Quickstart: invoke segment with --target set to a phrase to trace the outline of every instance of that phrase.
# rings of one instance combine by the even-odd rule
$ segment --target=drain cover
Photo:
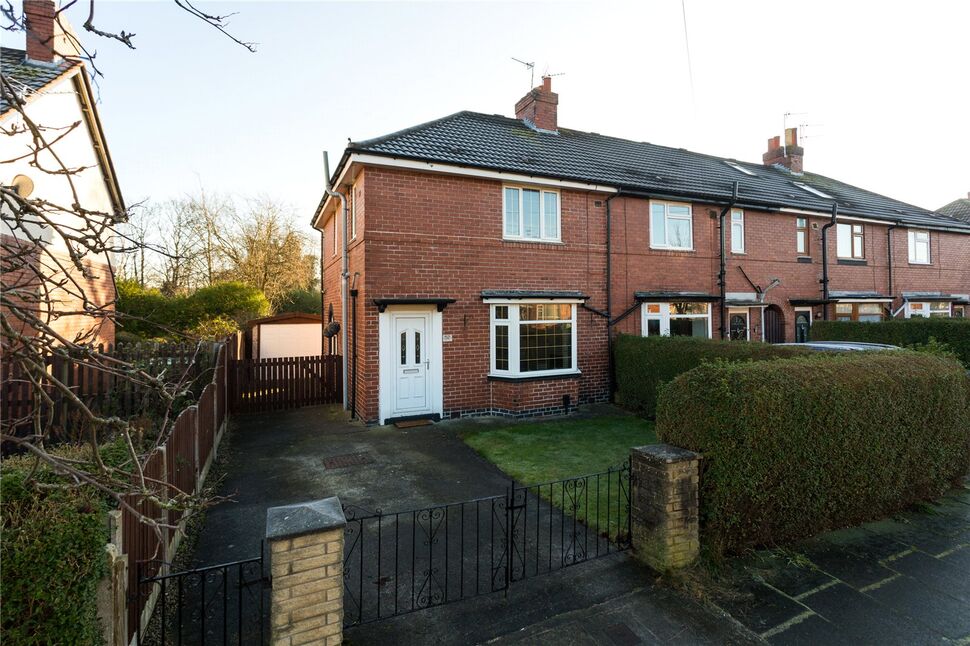
[[[326,469],[337,469],[368,464],[374,461],[369,453],[364,452],[362,453],[357,453],[332,456],[324,459],[323,464]]]

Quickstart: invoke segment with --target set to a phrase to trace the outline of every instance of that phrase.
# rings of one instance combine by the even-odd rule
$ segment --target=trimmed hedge
[[[762,360],[805,355],[808,351],[790,346],[780,346],[757,342],[726,341],[681,337],[619,335],[614,343],[615,372],[617,384],[616,403],[646,416],[655,416],[658,387],[679,375],[705,362],[718,359],[735,360]]]
[[[812,324],[810,334],[812,340],[830,340],[880,343],[904,346],[928,343],[932,339],[947,345],[967,368],[970,368],[970,319],[958,318],[913,318],[909,319],[891,319],[878,322],[826,321],[817,321]]]
[[[702,541],[714,556],[750,547],[783,543],[825,531],[886,516],[916,502],[937,497],[959,481],[970,465],[970,378],[956,360],[919,353],[902,351],[805,357],[763,362],[719,362],[702,365],[680,376],[661,389],[657,417],[657,434],[665,442],[699,452],[704,455],[700,485]]]

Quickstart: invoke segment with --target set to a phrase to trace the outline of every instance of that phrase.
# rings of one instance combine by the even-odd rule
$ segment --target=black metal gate
[[[344,554],[344,626],[362,624],[494,592],[507,591],[513,583],[572,566],[630,548],[630,468],[629,463],[603,472],[528,486],[511,485],[501,495],[395,513],[371,513],[345,506],[347,518]]]
[[[153,614],[147,625],[136,631],[136,643],[154,646],[212,644],[235,645],[268,643],[268,622],[270,579],[264,566],[262,548],[258,557],[183,571],[165,573],[165,567],[157,575],[139,578],[139,594],[146,598],[155,597]]]

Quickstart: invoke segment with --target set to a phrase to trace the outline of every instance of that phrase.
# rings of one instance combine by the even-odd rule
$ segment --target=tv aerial
[[[517,62],[525,66],[529,70],[530,74],[530,78],[529,89],[531,90],[534,85],[534,74],[535,62],[527,62],[514,57],[511,57],[512,60]]]

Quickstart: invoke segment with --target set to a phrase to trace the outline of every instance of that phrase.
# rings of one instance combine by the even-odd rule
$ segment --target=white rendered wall
[[[321,356],[321,323],[308,323],[306,324],[264,324],[259,326],[259,359],[300,356]]]

